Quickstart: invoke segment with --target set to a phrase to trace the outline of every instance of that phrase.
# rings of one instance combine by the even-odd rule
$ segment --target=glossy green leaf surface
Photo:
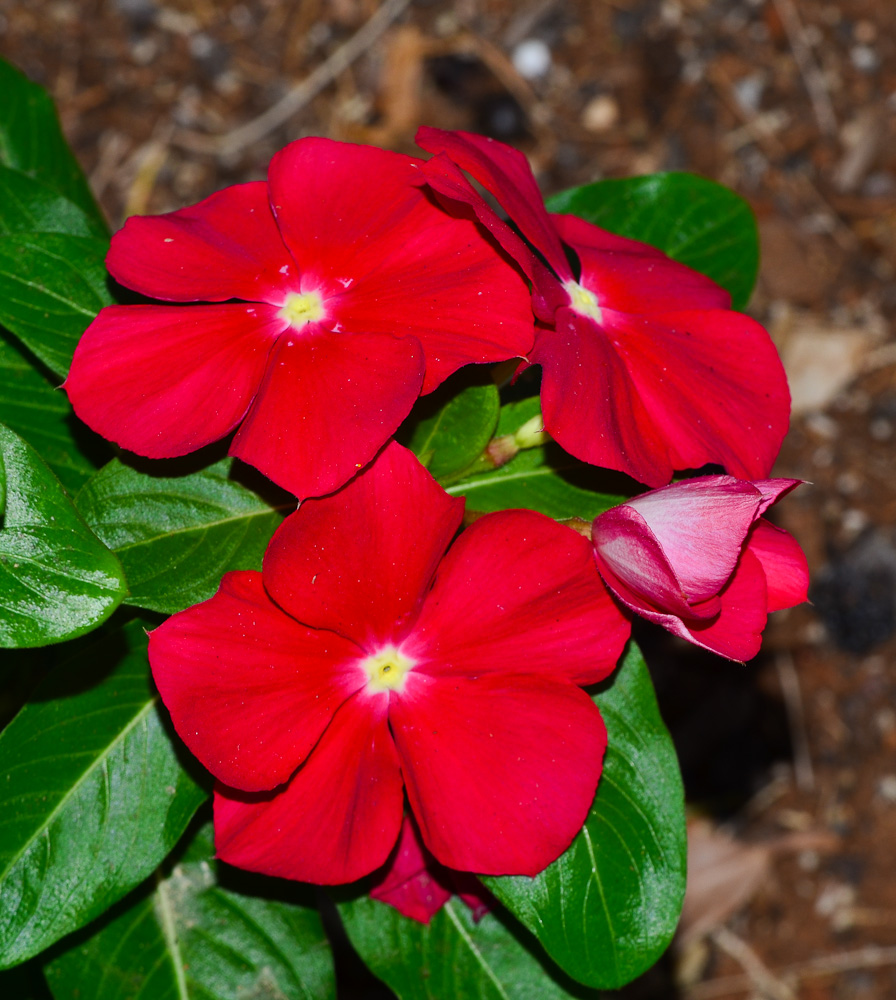
[[[586,823],[567,852],[534,879],[522,877],[482,878],[488,887],[538,939],[549,955],[570,975],[587,985],[608,989],[619,988],[653,966],[668,945],[678,924],[686,881],[686,837],[683,789],[674,745],[660,717],[648,671],[638,648],[632,643],[611,683],[596,697],[610,736],[598,792]]]
[[[0,647],[38,646],[81,635],[103,622],[121,602],[127,589],[119,560],[84,523],[61,484],[31,446],[7,428],[0,426],[0,508],[3,520],[0,529]]]
[[[339,912],[351,942],[369,968],[403,1000],[443,1000],[448,997],[469,1000],[559,1000],[570,997],[593,997],[597,994],[570,981],[543,954],[534,940],[505,914],[487,913],[477,925],[470,910],[458,897],[452,897],[427,925],[411,920],[388,905],[365,896],[339,904]]]
[[[104,239],[55,233],[16,233],[0,238],[0,323],[11,331],[49,368],[62,379],[67,374],[75,347],[81,335],[103,306],[111,304],[104,261],[109,242]]]
[[[143,625],[134,622],[81,647],[74,658],[56,667],[0,736],[0,889],[0,968],[15,964],[38,953],[64,935],[88,923],[145,879],[171,850],[207,793],[183,769],[166,729],[150,679]]]
[[[159,876],[89,936],[83,936],[44,969],[55,1000],[225,1000],[326,1000],[335,996],[335,980],[331,952],[316,908],[265,897],[274,880],[236,880],[247,893],[226,888],[228,876],[241,875],[215,863],[210,824],[201,830],[185,855],[164,878]]]
[[[552,212],[574,214],[612,232],[657,246],[675,259],[705,274],[729,291],[734,309],[744,309],[755,284],[759,261],[758,231],[752,210],[745,200],[729,189],[712,181],[688,173],[661,173],[640,177],[605,180],[558,193],[546,200]]]
[[[12,233],[45,232],[67,233],[78,236],[105,238],[106,234],[105,226],[47,184],[19,171],[0,165],[0,236]]]
[[[11,337],[0,330],[0,421],[33,446],[72,496],[96,470],[93,455],[109,458],[109,449],[105,442],[86,428],[74,415],[65,393],[52,385],[35,367]]]
[[[598,471],[575,460],[552,442],[545,445],[520,451],[512,460],[497,469],[452,483],[446,488],[450,494],[466,496],[468,510],[487,512],[518,508],[529,508],[559,520],[575,517],[590,520],[607,509],[623,501],[625,497],[588,487],[593,483],[597,487]],[[539,400],[534,397],[502,407],[495,435],[511,435],[539,412]]]
[[[94,220],[94,224],[105,228],[105,224],[82,171],[63,135],[53,103],[46,91],[4,60],[0,59],[0,91],[3,95],[3,113],[0,117],[0,163],[35,178],[61,194]]]
[[[128,604],[169,614],[213,596],[225,571],[236,569],[259,569],[266,544],[288,510],[276,510],[252,492],[228,477],[232,463],[229,459],[196,473],[180,477],[162,477],[145,474],[113,459],[89,481],[77,496],[77,505],[84,519],[121,560],[129,588]]]
[[[435,478],[443,482],[450,481],[475,461],[489,442],[497,424],[500,406],[498,390],[482,366],[469,366],[450,378],[434,392],[420,399],[399,435],[399,440],[414,452]]]

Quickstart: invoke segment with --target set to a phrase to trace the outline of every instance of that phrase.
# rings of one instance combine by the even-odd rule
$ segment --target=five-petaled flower
[[[710,279],[673,260],[654,247],[611,234],[573,215],[548,214],[525,156],[504,144],[474,134],[421,128],[417,144],[435,154],[419,174],[445,202],[467,203],[524,269],[532,281],[533,305],[540,322],[529,361],[542,367],[541,399],[545,428],[567,452],[584,461],[626,473],[653,487],[668,483],[674,471],[716,463],[735,475],[751,479],[768,475],[788,426],[789,394],[783,368],[768,334],[756,321],[730,309],[730,295]],[[467,171],[497,199],[543,262],[469,185],[457,166]]]
[[[404,790],[428,851],[448,868],[487,874],[536,874],[565,850],[587,817],[599,778],[606,737],[597,707],[580,686],[600,681],[614,669],[630,627],[596,573],[588,539],[540,514],[520,509],[482,516],[450,544],[463,519],[463,501],[446,495],[410,452],[393,442],[359,476],[330,497],[307,501],[277,529],[260,572],[229,572],[215,597],[170,618],[150,636],[150,658],[156,683],[182,739],[219,780],[215,798],[216,845],[220,858],[250,870],[320,883],[350,882],[383,865],[400,836]]]
[[[799,484],[799,480],[777,479],[748,482],[725,476],[708,476],[683,481],[636,497],[598,516],[591,525],[595,560],[606,583],[626,607],[685,639],[734,660],[748,660],[758,653],[768,612],[793,606],[807,599],[808,573],[805,556],[794,538],[762,517],[766,509]]]
[[[272,158],[267,181],[232,186],[189,208],[156,217],[132,218],[113,238],[106,264],[116,281],[150,297],[188,305],[114,305],[103,309],[79,342],[65,387],[78,416],[101,434],[129,450],[155,459],[183,455],[238,430],[229,450],[299,497],[318,496],[336,489],[369,462],[402,421],[421,392],[428,393],[462,365],[524,356],[533,344],[533,318],[525,282],[477,223],[439,208],[415,182],[420,160],[373,148],[308,137],[291,144]]]

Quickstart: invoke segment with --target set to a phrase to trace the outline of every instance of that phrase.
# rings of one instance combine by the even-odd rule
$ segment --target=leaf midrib
[[[166,538],[171,538],[186,534],[199,532],[240,521],[245,522],[279,512],[280,508],[268,508],[248,514],[242,514],[177,529],[146,537],[121,545],[110,546],[112,552],[118,553],[150,544]],[[96,532],[110,522],[100,522],[95,525],[90,523],[91,530]]]
[[[564,471],[571,470],[576,467],[571,464],[567,466],[536,466],[530,469],[506,475],[497,474],[491,475],[480,480],[469,480],[445,487],[447,493],[454,495],[468,493],[476,489],[483,488],[517,480],[545,476],[554,476]],[[580,489],[570,484],[566,484],[575,489]],[[590,492],[586,489],[581,492]]]
[[[444,909],[459,934],[483,970],[496,988],[500,996],[506,1000],[510,1000],[509,996],[495,973],[460,921],[455,911],[455,901],[452,899],[444,904]]]
[[[48,831],[64,807],[86,782],[100,764],[109,757],[113,748],[120,744],[130,733],[156,706],[159,697],[152,695],[140,711],[135,714],[125,728],[119,731],[113,740],[104,746],[98,755],[94,757],[92,765],[84,770],[78,779],[69,788],[39,827],[34,830],[17,853],[12,856],[8,864],[0,873],[0,887],[6,880],[12,871],[38,838]]]

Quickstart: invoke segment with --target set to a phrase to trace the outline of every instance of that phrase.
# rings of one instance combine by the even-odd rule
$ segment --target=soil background
[[[678,744],[693,816],[689,899],[679,939],[658,967],[624,993],[638,998],[852,1000],[896,997],[896,475],[896,281],[896,1],[882,0],[390,0],[0,0],[0,52],[53,93],[67,134],[113,227],[131,214],[168,211],[189,204],[230,183],[262,178],[270,156],[291,139],[313,134],[412,151],[418,123],[483,132],[525,150],[546,193],[605,177],[684,169],[724,182],[749,200],[759,220],[764,262],[750,311],[769,328],[782,353],[794,396],[794,417],[775,474],[809,481],[776,509],[777,521],[801,540],[813,569],[813,604],[773,616],[763,654],[745,667],[702,654],[652,630],[640,636],[654,673],[663,712]],[[340,972],[345,997],[389,996],[342,957]]]

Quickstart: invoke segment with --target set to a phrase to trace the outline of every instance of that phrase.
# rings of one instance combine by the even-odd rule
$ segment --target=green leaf
[[[78,655],[56,667],[0,736],[0,836],[0,968],[16,964],[38,953],[64,935],[88,923],[146,878],[174,846],[206,794],[184,770],[163,722],[149,677],[144,630],[137,621],[82,647]]]
[[[75,347],[81,335],[102,307],[111,303],[104,260],[109,242],[103,239],[57,233],[11,234],[0,238],[0,323],[21,339],[32,352],[57,375],[63,377],[67,374]]]
[[[98,454],[108,459],[109,451],[105,442],[86,428],[74,415],[65,393],[53,387],[33,365],[9,336],[0,331],[0,421],[32,445],[70,493],[74,494],[96,470],[97,466],[91,457]]]
[[[126,587],[120,562],[87,527],[57,479],[31,446],[0,424],[0,509],[4,510],[0,536],[0,647],[38,646],[78,636],[98,626],[122,602]]]
[[[232,467],[229,458],[195,474],[172,478],[148,475],[113,459],[89,481],[77,496],[77,506],[88,524],[120,558],[129,587],[128,604],[170,614],[213,596],[224,572],[235,569],[259,569],[266,545],[282,519],[282,513],[228,476]]]
[[[131,1000],[139,996],[151,1000],[324,1000],[335,997],[335,980],[331,953],[318,913],[313,907],[264,897],[261,893],[283,884],[257,878],[238,878],[243,873],[217,870],[210,825],[202,828],[185,856],[166,877],[160,877],[88,937],[84,937],[44,969],[55,1000]],[[252,895],[224,887],[226,878],[231,877]],[[289,886],[289,896],[299,896],[304,887]]]
[[[0,59],[0,91],[3,95],[3,114],[0,118],[0,163],[31,176],[57,191],[80,208],[104,231],[105,223],[81,169],[63,136],[52,100],[43,88],[32,82],[5,60]]]
[[[107,234],[105,225],[89,215],[50,186],[28,175],[4,166],[0,166],[0,236],[14,233],[43,232],[66,233],[77,236],[105,238]]]
[[[559,1000],[570,997],[594,997],[595,993],[569,981],[543,954],[537,943],[504,913],[487,913],[477,925],[469,909],[458,897],[452,897],[427,925],[404,917],[393,907],[364,896],[339,904],[339,912],[350,941],[373,973],[388,985],[402,1000],[443,1000],[456,997],[465,1000]]]
[[[467,497],[467,509],[483,512],[520,508],[529,508],[559,520],[575,517],[591,520],[604,511],[622,502],[627,497],[597,491],[603,473],[598,470],[575,460],[554,443],[550,442],[545,445],[520,451],[512,460],[497,469],[450,484],[446,492]],[[539,412],[539,401],[537,397],[502,406],[496,432],[498,436],[511,435]]]
[[[730,292],[735,309],[743,309],[748,302],[757,277],[759,261],[758,231],[752,210],[746,201],[729,189],[712,181],[688,173],[662,173],[640,177],[606,180],[561,192],[546,200],[551,212],[573,214],[620,235],[652,244],[679,261],[707,275]]]
[[[567,852],[534,879],[519,877],[482,878],[483,882],[536,936],[547,952],[569,975],[590,986],[612,989],[622,987],[652,966],[667,947],[676,929],[684,894],[686,871],[686,840],[683,790],[675,749],[661,719],[647,668],[637,647],[632,643],[610,686],[595,697],[608,729],[609,743],[597,795],[585,825]]]
[[[399,440],[414,452],[435,478],[444,484],[472,464],[480,455],[489,442],[497,424],[499,413],[499,396],[497,388],[481,366],[468,366],[450,378],[434,392],[419,401],[401,430]]]

